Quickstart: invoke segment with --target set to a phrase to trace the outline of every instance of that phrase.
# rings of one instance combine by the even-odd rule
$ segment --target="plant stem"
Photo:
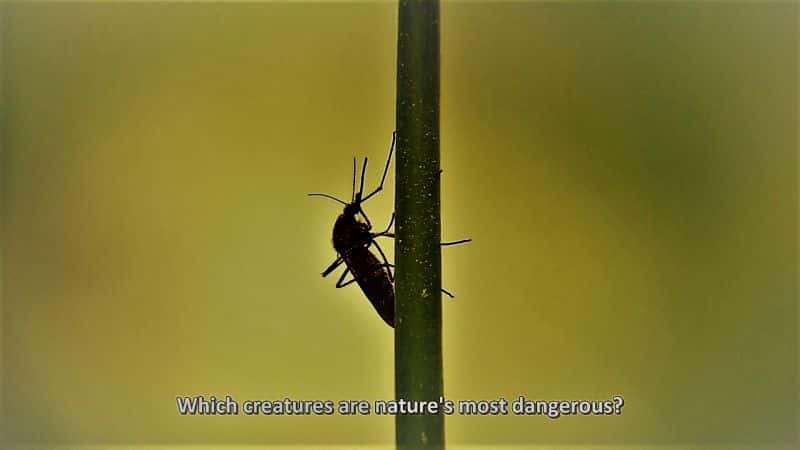
[[[438,400],[443,396],[441,287],[439,149],[439,0],[399,0],[397,95],[396,115],[397,125],[396,203],[396,266],[395,375],[397,400]],[[396,415],[396,441],[398,449],[444,448],[444,415]]]

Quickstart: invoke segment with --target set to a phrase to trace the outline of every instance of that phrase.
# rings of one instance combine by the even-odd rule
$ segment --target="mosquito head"
[[[326,198],[336,202],[344,206],[342,215],[353,219],[354,220],[358,221],[357,215],[366,218],[366,216],[361,207],[362,200],[360,191],[353,194],[354,199],[352,202],[348,203],[332,195],[321,193],[312,193],[306,194],[309,196]]]
[[[347,216],[355,217],[356,216],[361,212],[360,204],[353,202],[355,203],[346,204],[344,208],[343,214]]]
[[[364,223],[367,229],[371,229],[371,224],[361,205],[377,194],[382,191],[383,187],[388,171],[396,141],[396,133],[393,133],[389,153],[380,183],[376,189],[364,195],[364,190],[365,176],[368,162],[368,158],[365,157],[362,165],[358,192],[356,188],[357,160],[354,157],[353,164],[351,202],[346,202],[329,194],[315,193],[307,194],[310,196],[317,196],[327,198],[336,202],[344,206],[343,216],[351,218],[357,221],[359,216],[364,219]]]

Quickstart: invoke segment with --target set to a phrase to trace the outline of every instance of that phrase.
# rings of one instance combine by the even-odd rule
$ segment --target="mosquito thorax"
[[[371,238],[368,225],[360,220],[358,215],[351,215],[346,211],[339,215],[334,225],[333,236],[333,246],[337,251],[341,251],[349,249],[361,243],[368,243]]]

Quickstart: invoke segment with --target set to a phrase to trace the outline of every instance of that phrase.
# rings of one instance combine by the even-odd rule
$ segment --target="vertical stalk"
[[[6,226],[8,213],[6,209],[8,204],[6,198],[8,191],[8,182],[10,171],[7,162],[11,159],[8,155],[10,140],[8,133],[10,127],[8,123],[9,116],[8,73],[8,55],[7,48],[10,48],[9,40],[12,33],[8,30],[11,5],[6,2],[0,5],[0,330],[0,367],[7,363],[5,351],[3,351],[9,327],[5,321],[5,303],[6,299],[4,295],[5,284],[4,251],[6,247]],[[0,419],[0,434],[7,436],[11,433],[6,428],[6,412],[4,406],[7,379],[0,370]],[[0,440],[5,440],[3,436]]]
[[[439,0],[399,0],[396,115],[397,125],[396,202],[396,275],[395,368],[396,396],[398,400],[437,400],[443,396],[441,288],[439,149]],[[444,448],[444,415],[397,415],[396,419],[396,441],[398,449]]]

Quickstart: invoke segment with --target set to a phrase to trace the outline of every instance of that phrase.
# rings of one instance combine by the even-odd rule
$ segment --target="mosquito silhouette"
[[[344,205],[342,213],[336,219],[333,230],[333,246],[337,253],[336,259],[322,272],[322,276],[326,277],[344,263],[346,267],[336,283],[336,288],[342,288],[356,282],[380,316],[390,327],[394,327],[394,265],[389,262],[376,239],[380,237],[394,238],[395,234],[391,231],[395,218],[394,212],[387,226],[382,232],[372,232],[372,224],[361,206],[368,200],[383,190],[396,142],[396,132],[393,132],[391,145],[380,183],[370,194],[364,195],[364,181],[368,159],[364,158],[361,170],[359,188],[356,192],[356,159],[353,160],[353,171],[351,200],[349,203],[329,194],[311,192],[308,196],[324,197]],[[441,243],[442,247],[470,242],[471,238]],[[369,247],[375,247],[381,259],[372,252]],[[452,298],[452,294],[442,288],[442,292]],[[354,277],[345,282],[348,273]]]

